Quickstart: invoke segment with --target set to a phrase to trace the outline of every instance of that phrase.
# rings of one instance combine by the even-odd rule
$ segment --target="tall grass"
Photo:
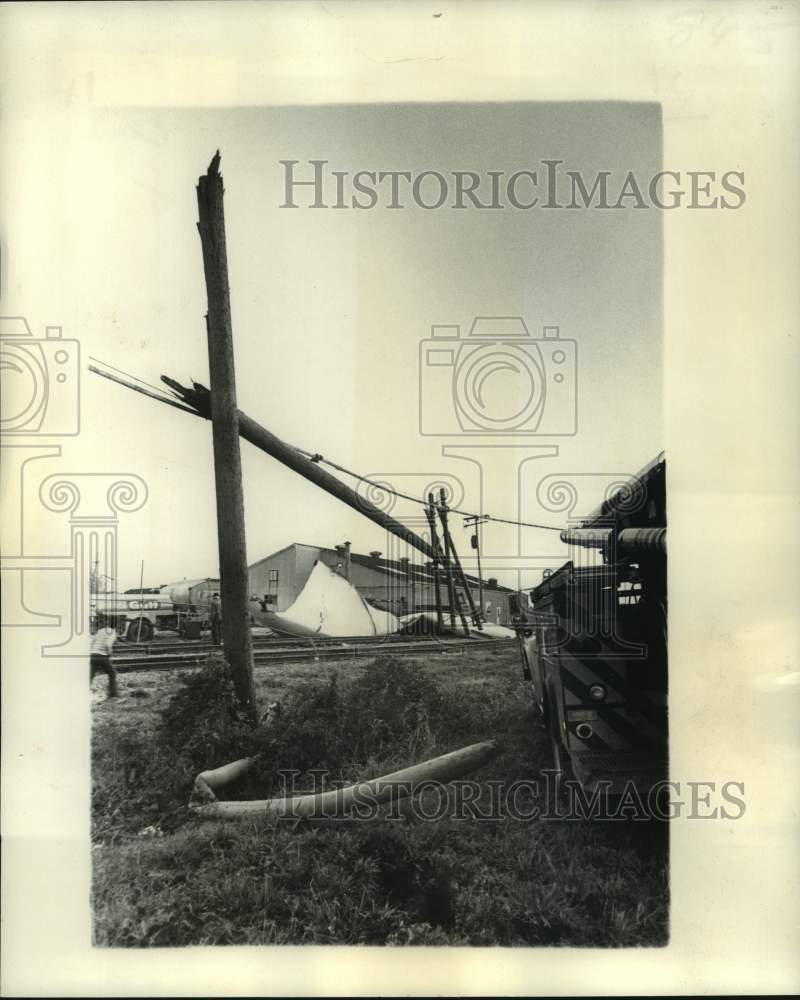
[[[311,787],[310,770],[324,768],[332,781],[350,781],[387,772],[474,741],[498,736],[505,752],[477,775],[483,782],[531,777],[547,762],[545,735],[517,678],[515,662],[482,652],[442,670],[408,660],[380,659],[366,666],[354,665],[293,685],[278,720],[253,732],[239,715],[224,665],[215,662],[193,675],[146,724],[97,726],[93,746],[94,915],[96,943],[117,946],[272,943],[536,945],[652,945],[666,942],[668,889],[664,830],[651,824],[441,820],[434,822],[390,819],[296,827],[262,821],[199,822],[185,806],[197,771],[246,755],[258,754],[258,764],[247,780],[229,792],[234,797],[266,797],[281,792],[281,770],[297,770],[299,787]]]

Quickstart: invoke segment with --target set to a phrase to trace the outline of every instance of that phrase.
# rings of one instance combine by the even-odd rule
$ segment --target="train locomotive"
[[[532,686],[534,699],[545,721],[555,771],[579,782],[586,791],[602,790],[621,795],[632,782],[638,792],[646,792],[667,778],[668,761],[667,580],[666,539],[666,462],[663,452],[600,505],[589,517],[561,533],[562,540],[574,548],[575,557],[545,577],[531,593],[533,616],[518,628],[524,680]]]

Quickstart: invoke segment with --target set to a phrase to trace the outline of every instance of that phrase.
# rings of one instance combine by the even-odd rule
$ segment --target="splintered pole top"
[[[219,172],[219,166],[221,158],[218,148],[208,168],[207,174],[210,176],[217,175]]]

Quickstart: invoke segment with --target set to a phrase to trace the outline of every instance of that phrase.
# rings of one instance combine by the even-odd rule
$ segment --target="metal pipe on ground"
[[[497,755],[500,749],[496,739],[472,745],[372,780],[318,794],[308,794],[289,798],[246,801],[207,801],[214,798],[213,789],[229,783],[252,767],[253,759],[247,758],[198,776],[195,786],[196,798],[205,799],[204,804],[190,804],[190,809],[200,818],[237,819],[247,817],[295,819],[334,818],[344,817],[358,807],[370,809],[387,802],[412,795],[430,782],[443,783],[473,772]]]

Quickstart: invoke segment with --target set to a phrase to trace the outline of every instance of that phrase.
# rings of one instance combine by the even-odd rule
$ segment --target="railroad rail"
[[[384,654],[399,655],[462,654],[468,649],[489,645],[493,648],[504,648],[517,640],[483,640],[450,638],[446,639],[413,638],[387,641],[385,637],[373,638],[358,637],[354,640],[332,639],[315,639],[312,644],[307,639],[295,640],[270,640],[256,644],[253,653],[254,666],[264,666],[278,662],[346,659]],[[186,648],[190,643],[180,644],[180,651],[146,655],[119,655],[114,658],[115,668],[120,673],[197,667],[204,662],[209,651],[222,648],[204,644],[203,648]]]
[[[253,649],[306,647],[311,648],[340,645],[379,644],[389,641],[431,641],[431,637],[421,636],[370,636],[324,637],[308,636],[296,637],[274,634],[263,636],[252,636]],[[221,646],[216,646],[206,639],[194,640],[187,640],[174,637],[147,643],[121,643],[115,647],[115,660],[127,657],[137,657],[157,656],[179,652],[209,653],[215,650],[221,651]],[[442,641],[461,640],[460,635]]]

